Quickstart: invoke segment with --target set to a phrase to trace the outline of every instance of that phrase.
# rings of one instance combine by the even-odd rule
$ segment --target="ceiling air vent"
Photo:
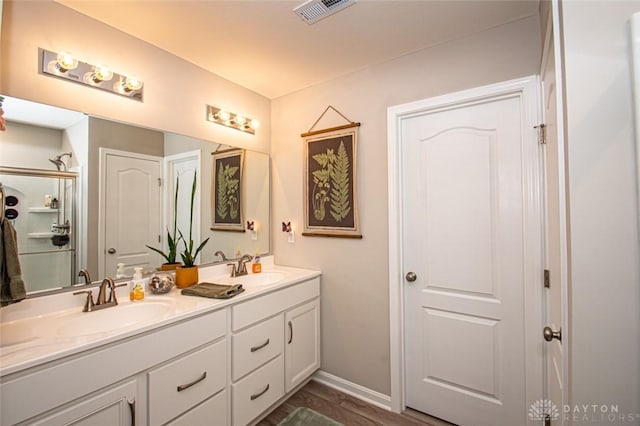
[[[355,0],[309,0],[304,3],[296,7],[293,11],[304,21],[310,25],[355,3]]]

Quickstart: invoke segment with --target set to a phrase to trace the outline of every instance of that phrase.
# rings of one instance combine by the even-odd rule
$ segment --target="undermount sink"
[[[107,332],[162,319],[170,312],[171,308],[170,304],[157,301],[143,301],[123,304],[97,311],[85,313],[79,313],[71,318],[65,318],[55,330],[56,335],[64,337],[70,337]]]
[[[145,301],[126,303],[92,312],[81,312],[77,309],[0,324],[0,348],[24,343],[38,339],[49,339],[57,337],[72,338],[114,331],[137,325],[154,322],[169,316],[173,305],[168,301]]]
[[[264,271],[264,272],[234,277],[226,276],[218,277],[212,281],[219,284],[241,284],[245,287],[260,286],[273,284],[282,281],[286,276],[285,272],[275,271]]]

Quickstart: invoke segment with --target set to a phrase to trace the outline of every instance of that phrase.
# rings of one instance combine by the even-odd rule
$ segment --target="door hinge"
[[[158,178],[158,184],[160,188],[162,185],[162,179],[160,178]]]
[[[538,130],[538,143],[543,145],[546,144],[546,124],[542,123],[533,127]]]
[[[161,243],[161,235],[158,235],[158,243]]]
[[[545,288],[550,288],[550,271],[547,269],[545,269],[544,272],[543,277],[544,275],[543,282]]]

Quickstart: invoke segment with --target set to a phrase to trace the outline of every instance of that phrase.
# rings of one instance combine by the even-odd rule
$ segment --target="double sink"
[[[0,312],[0,362],[8,355],[25,349],[29,350],[31,346],[54,345],[63,341],[73,342],[115,335],[160,323],[208,307],[212,304],[220,301],[190,296],[182,296],[179,290],[174,288],[168,295],[148,295],[143,302],[132,302],[128,300],[127,289],[118,290],[119,305],[92,312],[82,312],[82,298],[73,298],[74,306],[42,313],[30,308],[33,312],[23,313],[16,319],[5,321],[4,308]],[[242,284],[247,294],[280,283],[290,278],[286,271],[268,270],[261,273],[235,277],[224,275],[211,276],[205,273],[202,281],[213,282],[221,284]],[[68,293],[56,296],[74,297]],[[213,269],[214,274],[221,269]]]

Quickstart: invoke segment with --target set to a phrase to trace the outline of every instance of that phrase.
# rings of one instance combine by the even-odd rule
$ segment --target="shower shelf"
[[[55,209],[47,207],[30,207],[28,210],[29,213],[57,213],[59,209]]]

